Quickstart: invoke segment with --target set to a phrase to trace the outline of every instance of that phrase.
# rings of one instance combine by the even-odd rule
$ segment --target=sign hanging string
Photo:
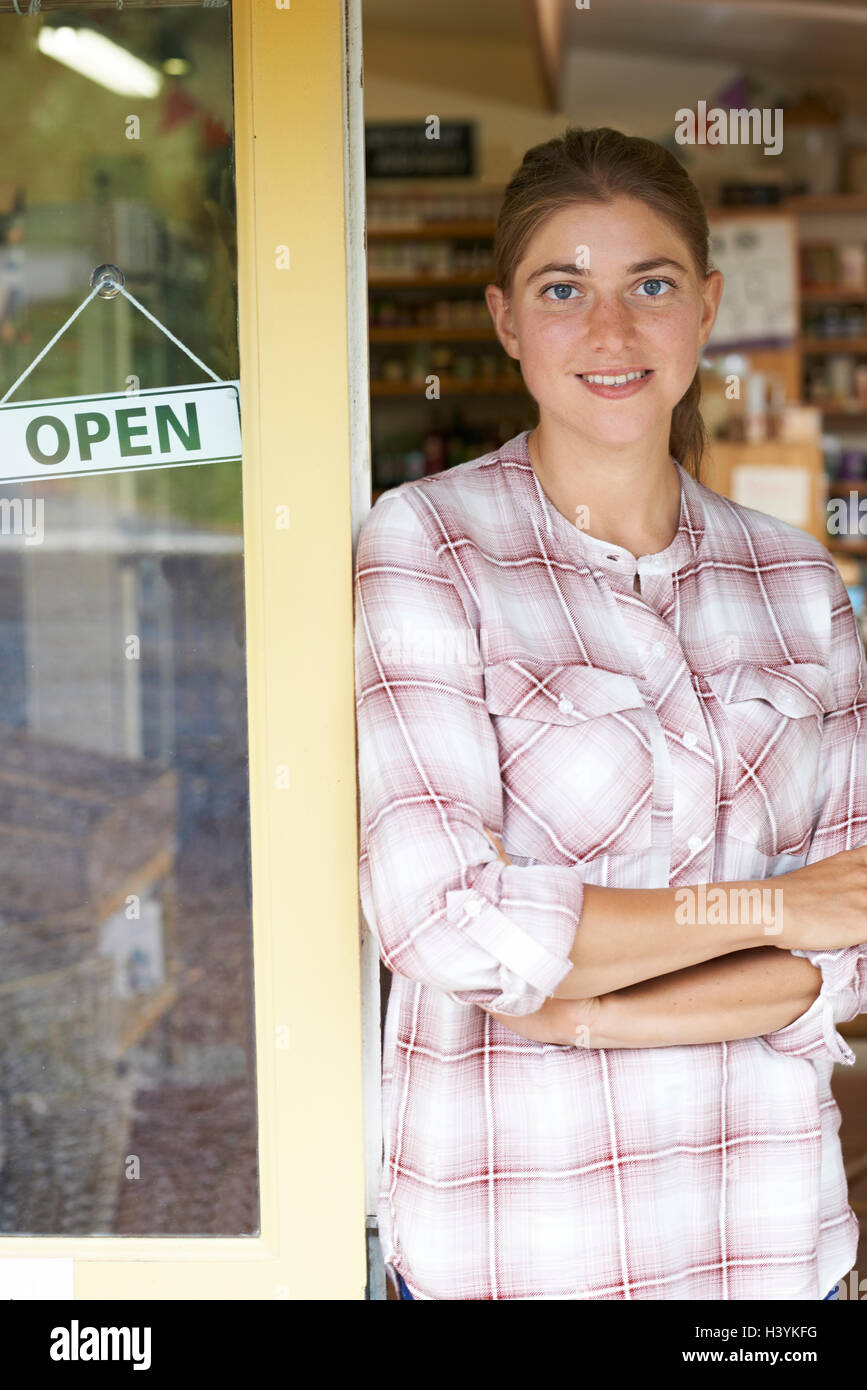
[[[101,294],[104,298],[107,286],[123,295],[150,321],[158,328],[198,366],[216,382],[223,380],[203,362],[121,284],[114,274],[107,273],[98,278],[89,294],[8,390],[0,400],[0,405],[4,404],[18,387],[44,358],[55,344],[96,295]]]

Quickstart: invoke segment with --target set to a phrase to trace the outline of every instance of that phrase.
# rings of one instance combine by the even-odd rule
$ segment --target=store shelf
[[[777,207],[781,210],[801,215],[833,213],[867,214],[867,193],[839,193],[826,195],[802,195],[789,198]]]
[[[800,287],[800,295],[802,302],[840,303],[849,304],[867,304],[867,291],[853,288],[843,288],[838,285],[808,285]]]
[[[845,541],[829,539],[823,543],[830,552],[842,555],[849,555],[855,557],[867,557],[867,536],[862,540]]]
[[[369,341],[373,343],[415,343],[465,341],[477,341],[484,342],[496,340],[496,335],[490,322],[486,325],[457,325],[449,327],[417,325],[385,326],[372,326],[369,331]]]
[[[736,215],[749,216],[790,214],[798,216],[807,216],[817,214],[840,214],[867,215],[867,193],[839,193],[827,195],[803,195],[793,196],[776,203],[754,204],[745,203],[731,205],[719,204],[707,209],[708,217],[719,217]]]
[[[825,338],[803,337],[799,340],[801,351],[806,354],[817,355],[835,353],[867,353],[867,337],[845,337]]]
[[[858,417],[867,416],[867,403],[858,400],[842,401],[821,401],[805,400],[804,404],[818,408],[824,415],[835,415]]]
[[[495,231],[495,220],[468,220],[466,221],[448,221],[418,224],[393,225],[381,224],[367,227],[366,232],[368,240],[381,239],[437,239],[452,238],[456,239],[493,238]]]
[[[471,379],[451,378],[439,376],[440,395],[470,395],[527,392],[522,377],[505,377],[489,379]],[[372,396],[421,396],[424,400],[425,381],[400,380],[402,381],[371,381],[370,391]]]
[[[454,273],[445,275],[425,272],[407,272],[403,274],[396,273],[387,275],[372,274],[368,279],[369,289],[402,288],[456,288],[485,285],[491,282],[493,274],[493,266],[489,272],[470,272]]]

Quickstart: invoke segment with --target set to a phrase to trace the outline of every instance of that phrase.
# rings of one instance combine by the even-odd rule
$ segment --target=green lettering
[[[75,419],[79,456],[82,461],[92,461],[91,445],[96,442],[101,442],[108,438],[110,430],[108,417],[101,413],[94,412],[90,413],[76,414]],[[88,428],[91,424],[96,428],[92,431]]]
[[[131,417],[137,415],[146,415],[146,407],[136,407],[117,410],[115,414],[119,438],[121,455],[125,457],[152,453],[151,445],[142,445],[136,446],[131,443],[131,436],[135,434],[147,434],[147,424],[134,426],[129,423]]]
[[[64,461],[69,451],[70,443],[69,433],[60,418],[45,415],[33,419],[28,425],[25,438],[28,451],[33,459],[41,464],[50,465]],[[38,432],[43,426],[47,426],[55,430],[57,437],[57,449],[53,455],[43,452],[40,448],[38,442]]]
[[[186,433],[175,415],[171,406],[162,404],[155,407],[160,452],[168,454],[171,450],[171,442],[169,438],[169,424],[187,450],[197,450],[201,448],[199,427],[195,402],[186,402]]]

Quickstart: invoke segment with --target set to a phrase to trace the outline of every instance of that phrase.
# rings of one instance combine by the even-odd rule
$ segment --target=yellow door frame
[[[363,223],[347,236],[347,121],[360,107],[346,90],[350,46],[359,44],[357,0],[232,0],[241,392],[254,948],[261,1234],[247,1237],[0,1237],[0,1262],[33,1257],[71,1260],[76,1299],[363,1299],[366,1279],[362,1040],[352,635],[352,495],[370,497],[356,415],[367,410],[348,348],[350,314],[346,268],[363,257]]]

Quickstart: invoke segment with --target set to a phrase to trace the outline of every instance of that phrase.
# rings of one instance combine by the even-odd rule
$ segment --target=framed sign
[[[474,122],[440,121],[433,116],[427,120],[413,123],[389,122],[368,122],[365,127],[365,159],[367,179],[386,179],[474,177],[476,172],[476,128]]]

